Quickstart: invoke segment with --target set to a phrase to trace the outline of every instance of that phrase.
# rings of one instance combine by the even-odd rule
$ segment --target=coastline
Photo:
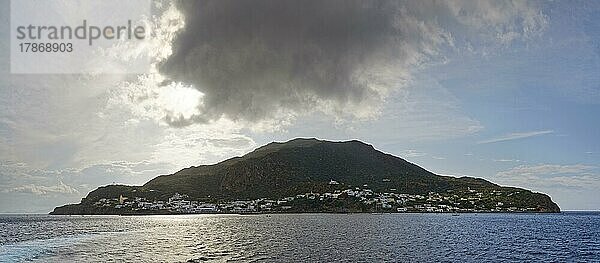
[[[430,212],[418,211],[396,212],[339,212],[325,211],[321,212],[317,211],[310,211],[302,212],[297,211],[293,212],[259,212],[237,213],[222,212],[208,213],[132,213],[110,214],[53,214],[52,212],[45,215],[58,216],[151,216],[180,215],[184,216],[195,215],[283,215],[306,214],[371,214],[375,215],[390,214],[447,214],[451,215],[472,214],[550,214],[573,213],[600,213],[600,211],[550,211],[546,212],[534,211],[516,211],[512,212],[504,211],[489,211],[467,212]],[[40,216],[45,214],[36,214]]]

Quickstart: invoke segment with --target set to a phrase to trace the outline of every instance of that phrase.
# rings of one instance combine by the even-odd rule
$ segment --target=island
[[[233,213],[362,213],[393,213],[412,212],[449,213],[474,212],[560,212],[558,205],[547,195],[520,188],[501,186],[479,178],[443,176],[437,175],[403,159],[377,150],[371,145],[356,140],[337,142],[301,138],[285,142],[274,142],[261,147],[243,156],[229,159],[216,164],[190,167],[170,175],[161,175],[140,186],[110,185],[101,187],[91,192],[77,204],[69,204],[55,208],[51,213],[55,215],[136,215],[159,214]]]

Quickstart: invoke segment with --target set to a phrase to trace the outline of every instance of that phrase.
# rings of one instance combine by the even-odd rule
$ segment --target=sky
[[[114,183],[140,185],[158,175],[171,173],[193,165],[210,164],[243,154],[272,141],[286,141],[300,136],[332,140],[358,139],[386,152],[409,160],[437,174],[480,177],[501,185],[521,187],[550,195],[563,210],[600,210],[600,14],[599,1],[275,1],[155,1],[153,23],[156,39],[140,49],[153,54],[148,74],[10,74],[10,2],[2,0],[0,4],[0,157],[0,213],[47,213],[60,204],[75,203],[96,187]]]

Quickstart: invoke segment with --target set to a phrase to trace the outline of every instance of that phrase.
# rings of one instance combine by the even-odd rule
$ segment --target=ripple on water
[[[536,215],[516,214],[466,214],[456,217],[445,214],[398,214],[380,215],[358,214],[345,215],[333,214],[317,214],[250,216],[217,215],[141,217],[96,217],[18,216],[0,217],[0,262],[15,262],[33,260],[48,262],[80,261],[87,262],[125,261],[146,262],[214,262],[231,261],[235,262],[326,261],[350,262],[359,261],[455,261],[466,262],[501,261],[600,261],[600,213],[565,213]]]

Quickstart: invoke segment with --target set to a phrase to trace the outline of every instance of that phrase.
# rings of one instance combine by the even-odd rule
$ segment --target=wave
[[[89,239],[97,234],[78,234],[46,239],[39,239],[17,242],[18,243],[7,244],[0,246],[0,262],[18,262],[40,260],[61,254],[61,250],[65,248],[71,247],[75,244],[84,240]]]

